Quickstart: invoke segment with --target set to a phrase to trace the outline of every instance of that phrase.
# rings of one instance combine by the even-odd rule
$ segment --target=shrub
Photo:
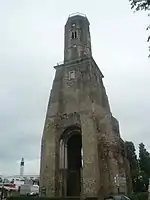
[[[141,192],[143,193],[139,193],[131,195],[130,198],[132,200],[148,200],[148,192]]]

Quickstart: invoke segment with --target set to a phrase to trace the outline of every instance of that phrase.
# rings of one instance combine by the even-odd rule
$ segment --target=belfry
[[[91,42],[89,22],[86,16],[82,14],[72,14],[68,19],[65,26],[64,43],[64,62],[54,67],[56,71],[48,105],[41,145],[41,159],[40,180],[41,196],[61,197],[66,196],[82,196],[87,197],[106,196],[110,194],[119,194],[117,193],[127,194],[128,190],[127,184],[130,180],[129,171],[129,167],[125,152],[124,143],[120,136],[118,121],[113,116],[111,112],[108,99],[105,88],[103,84],[103,75],[92,56]]]

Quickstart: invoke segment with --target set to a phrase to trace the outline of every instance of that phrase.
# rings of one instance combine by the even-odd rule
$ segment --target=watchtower
[[[86,16],[81,14],[76,14],[69,17],[65,26],[64,49],[64,62],[54,67],[56,71],[54,80],[48,105],[42,140],[41,151],[40,187],[44,189],[46,196],[104,196],[113,193],[117,195],[118,191],[127,194],[127,181],[129,180],[128,171],[128,166],[125,154],[124,144],[120,137],[118,121],[111,114],[109,103],[103,82],[103,75],[92,56],[90,31],[89,28],[89,22]]]

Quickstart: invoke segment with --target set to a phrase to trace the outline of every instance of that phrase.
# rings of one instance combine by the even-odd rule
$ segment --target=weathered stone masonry
[[[65,26],[65,38],[64,61],[62,65],[55,66],[56,71],[48,106],[42,140],[41,153],[40,188],[45,188],[45,196],[65,196],[69,194],[74,194],[75,190],[80,192],[79,195],[84,196],[105,196],[111,193],[118,194],[118,187],[115,180],[116,176],[120,176],[119,187],[119,192],[126,194],[128,191],[127,182],[130,178],[128,165],[124,148],[124,143],[120,137],[118,121],[112,116],[107,95],[103,83],[103,75],[92,56],[89,26],[89,22],[86,16],[78,15],[70,16]],[[83,164],[81,168],[76,168],[75,175],[69,175],[69,158],[67,142],[73,134],[81,135],[82,141],[82,158]],[[79,184],[75,184],[76,189],[68,189],[70,186],[68,181],[68,177],[74,181],[80,181],[80,187],[78,188]]]

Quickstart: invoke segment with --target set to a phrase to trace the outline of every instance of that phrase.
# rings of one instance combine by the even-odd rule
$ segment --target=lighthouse
[[[21,159],[20,168],[20,176],[23,177],[24,173],[24,158]]]

